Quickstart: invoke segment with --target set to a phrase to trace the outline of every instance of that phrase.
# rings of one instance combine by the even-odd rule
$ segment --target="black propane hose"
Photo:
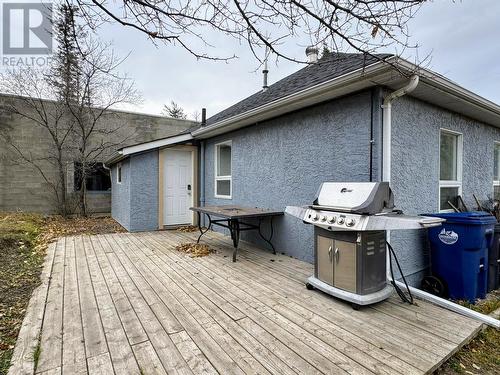
[[[389,260],[391,276],[391,282],[402,301],[410,304],[414,304],[414,299],[407,282],[402,271],[401,267],[394,250],[390,243],[387,240],[386,243],[390,251],[389,256]],[[396,282],[393,271],[392,256],[394,257],[395,261],[403,280],[407,290],[408,295],[406,295],[404,291],[396,284]]]

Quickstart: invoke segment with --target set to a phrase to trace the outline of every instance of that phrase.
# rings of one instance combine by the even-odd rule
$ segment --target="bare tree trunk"
[[[66,175],[64,165],[62,161],[62,154],[61,150],[58,150],[59,155],[58,162],[58,170],[60,185],[61,185],[60,190],[60,197],[59,202],[60,206],[59,208],[60,214],[65,218],[68,214],[67,194],[66,191]]]

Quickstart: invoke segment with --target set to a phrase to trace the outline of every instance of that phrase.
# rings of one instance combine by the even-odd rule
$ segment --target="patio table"
[[[196,243],[199,243],[201,238],[213,225],[217,225],[229,229],[234,248],[232,259],[235,263],[237,254],[240,232],[251,230],[257,230],[261,238],[270,245],[275,255],[276,253],[275,249],[271,241],[274,233],[273,222],[273,217],[283,215],[283,211],[278,211],[253,207],[246,207],[234,205],[222,205],[216,206],[191,207],[190,209],[198,214],[198,226],[200,233]],[[270,234],[267,239],[263,234],[261,228],[265,220],[269,218]],[[201,225],[201,214],[207,215],[209,223],[204,231]],[[259,222],[255,224],[247,221],[255,218]],[[212,216],[220,218],[221,219],[213,219]]]

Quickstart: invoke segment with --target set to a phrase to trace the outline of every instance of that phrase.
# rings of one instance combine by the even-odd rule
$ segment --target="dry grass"
[[[193,258],[206,256],[210,254],[215,252],[215,250],[211,249],[208,245],[204,244],[188,243],[184,243],[179,245],[178,245],[174,248],[178,251],[183,252],[188,254]]]
[[[23,320],[30,297],[33,291],[40,283],[40,272],[48,245],[59,237],[69,235],[120,232],[125,231],[122,227],[109,217],[95,218],[75,218],[67,219],[57,216],[45,217],[38,214],[14,213],[0,213],[0,375],[7,374],[16,339]]]
[[[82,234],[99,234],[110,233],[125,232],[125,229],[119,225],[116,221],[109,217],[68,218],[64,218],[60,216],[51,216],[46,218],[43,227],[43,229],[37,239],[37,248],[46,249],[47,245],[60,237]]]
[[[473,340],[445,363],[436,373],[441,375],[464,374],[500,374],[500,330],[490,327],[484,330]],[[466,302],[458,302],[474,310],[485,314],[489,314],[500,307],[500,291],[497,290],[490,293],[486,299],[479,301],[475,304],[470,304]]]

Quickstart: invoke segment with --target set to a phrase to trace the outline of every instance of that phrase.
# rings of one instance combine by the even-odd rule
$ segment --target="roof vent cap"
[[[309,64],[312,64],[317,63],[318,59],[318,48],[314,46],[308,46],[305,51],[306,53],[307,59]]]

